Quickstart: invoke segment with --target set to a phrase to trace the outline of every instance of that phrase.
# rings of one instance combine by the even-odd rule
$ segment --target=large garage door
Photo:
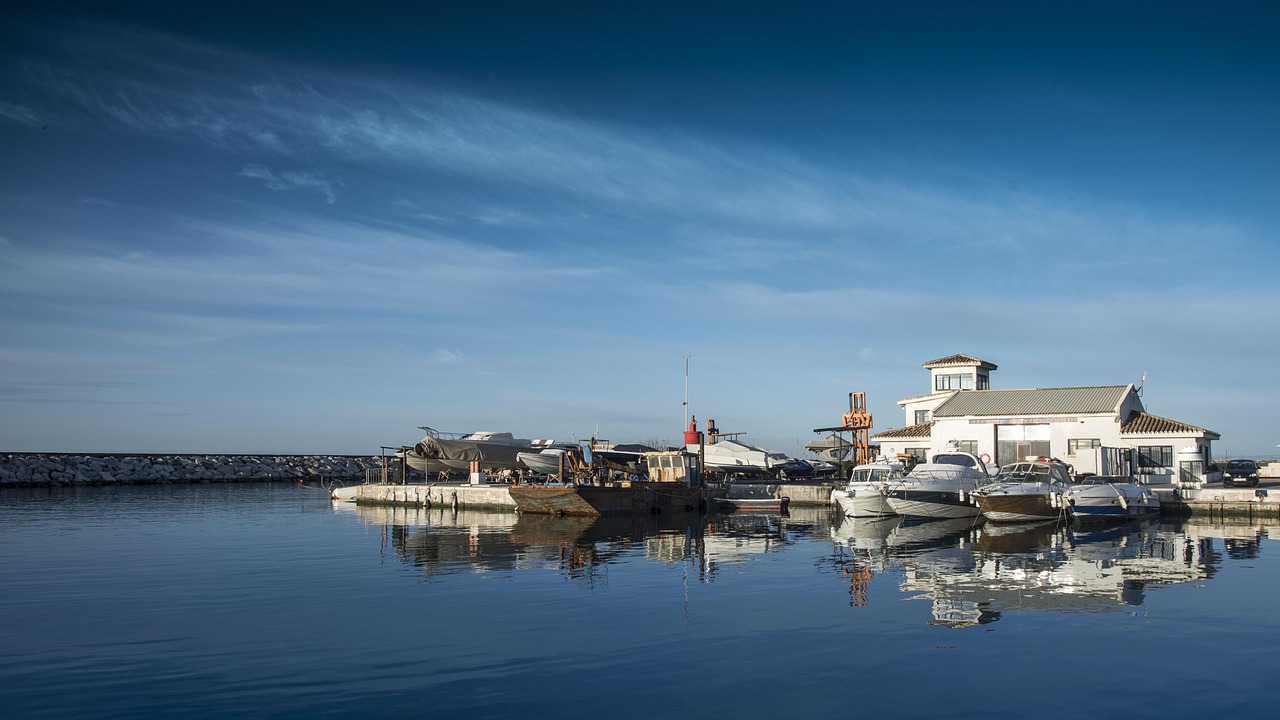
[[[1029,456],[1050,457],[1050,425],[1046,424],[1014,425],[997,425],[997,453],[996,462],[1000,465],[1021,461]]]

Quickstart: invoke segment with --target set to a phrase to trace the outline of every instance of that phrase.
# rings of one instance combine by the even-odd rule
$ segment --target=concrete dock
[[[516,510],[506,484],[474,484],[454,482],[421,484],[360,484],[334,489],[334,500],[360,504],[424,508],[436,507]],[[1224,488],[1218,483],[1212,483],[1196,491],[1175,491],[1173,487],[1164,488],[1153,486],[1162,503],[1162,514],[1212,519],[1280,520],[1280,478],[1264,477],[1257,488]],[[816,483],[789,483],[777,485],[777,495],[789,497],[791,506],[829,506],[833,482]]]
[[[1214,519],[1235,518],[1253,520],[1280,520],[1280,479],[1272,477],[1261,477],[1258,487],[1222,487],[1220,483],[1212,483],[1193,491],[1183,491],[1178,498],[1169,493],[1160,493],[1162,512],[1179,515]]]
[[[504,509],[514,510],[516,505],[509,492],[507,484],[474,484],[455,482],[408,484],[359,484],[334,489],[333,494],[335,501],[352,502],[357,504],[428,508],[435,507]],[[777,495],[790,497],[791,506],[829,506],[833,482],[817,483],[790,483],[777,485]]]
[[[333,489],[333,496],[336,501],[353,502],[357,504],[427,508],[435,507],[500,509],[515,510],[516,505],[505,484],[478,484],[441,482],[421,484],[361,484]]]

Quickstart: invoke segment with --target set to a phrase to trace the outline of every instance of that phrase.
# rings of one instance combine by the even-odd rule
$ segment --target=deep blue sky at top
[[[567,113],[633,124],[694,128],[706,135],[798,146],[817,156],[864,164],[891,173],[951,166],[961,175],[970,164],[995,166],[1016,181],[1046,175],[1097,186],[1103,194],[1135,185],[1175,206],[1207,197],[1256,212],[1272,194],[1261,184],[1254,193],[1214,198],[1217,173],[1244,175],[1266,171],[1280,138],[1272,129],[1274,107],[1256,95],[1258,85],[1273,86],[1280,60],[1275,41],[1280,9],[1268,3],[1076,3],[622,2],[425,2],[357,3],[332,1],[305,4],[233,2],[210,7],[163,2],[69,3],[68,16],[102,17],[281,56],[306,58],[330,67],[400,74],[407,68],[460,90],[497,95]],[[1185,135],[1208,135],[1213,141],[1197,148],[1178,145]],[[1187,183],[1186,165],[1206,168],[1204,183]],[[1125,115],[1111,115],[1110,106],[1125,106]]]
[[[8,8],[0,35],[0,257],[2,430],[16,449],[98,450],[358,451],[414,439],[417,424],[563,438],[601,431],[622,441],[674,437],[682,420],[683,356],[693,356],[692,408],[789,453],[840,414],[847,390],[867,389],[879,430],[903,423],[893,400],[927,391],[919,362],[962,351],[1000,364],[996,387],[1147,383],[1150,411],[1222,432],[1224,453],[1263,453],[1280,441],[1267,410],[1278,398],[1266,379],[1280,343],[1275,287],[1280,101],[1280,10],[1267,3],[217,3],[37,3]],[[1225,351],[1217,339],[1247,332],[1255,340],[1249,352]]]

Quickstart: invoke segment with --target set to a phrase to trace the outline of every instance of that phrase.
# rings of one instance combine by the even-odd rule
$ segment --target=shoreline
[[[381,472],[383,460],[380,456],[356,455],[210,454],[188,453],[171,454],[153,453],[32,453],[10,452],[0,454],[0,488],[177,484],[186,483],[217,483],[328,480],[363,480],[370,471]]]

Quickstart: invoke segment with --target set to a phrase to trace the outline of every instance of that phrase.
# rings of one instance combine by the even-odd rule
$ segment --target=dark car
[[[1223,478],[1222,483],[1225,488],[1235,485],[1242,485],[1256,487],[1259,482],[1259,470],[1257,464],[1251,460],[1230,460],[1223,467]]]

